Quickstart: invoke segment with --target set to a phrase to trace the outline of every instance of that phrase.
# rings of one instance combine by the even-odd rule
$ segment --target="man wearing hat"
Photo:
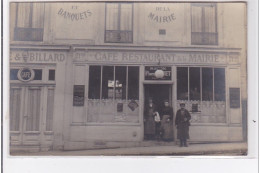
[[[191,116],[189,112],[185,108],[185,103],[181,102],[180,105],[181,108],[177,111],[176,115],[175,124],[177,127],[177,138],[180,139],[180,147],[184,147],[182,146],[188,147],[187,143],[187,139],[189,139],[189,129]]]

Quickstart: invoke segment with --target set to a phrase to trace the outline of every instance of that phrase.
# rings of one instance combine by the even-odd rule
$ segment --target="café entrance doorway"
[[[172,85],[168,84],[146,84],[145,86],[144,84],[145,94],[145,104],[143,105],[147,105],[148,103],[148,99],[151,98],[153,99],[154,103],[158,108],[159,109],[163,107],[164,101],[164,100],[168,100],[171,107],[172,105],[172,99],[171,101],[172,95]]]
[[[160,115],[161,110],[164,106],[164,100],[168,100],[169,102],[169,104],[172,108],[172,85],[170,84],[145,84],[144,87],[144,109],[145,111],[149,104],[149,98],[152,98],[154,104],[156,108]],[[158,123],[155,128],[156,130],[155,135],[155,136],[150,138],[149,136],[148,139],[146,133],[144,139],[145,140],[158,140]],[[145,127],[145,134],[147,131],[147,123],[150,127],[149,122],[146,121],[144,125]],[[151,130],[155,129],[152,127],[151,126]],[[143,113],[146,114],[146,111]],[[145,114],[144,116],[146,116]],[[160,128],[160,125],[159,126]]]

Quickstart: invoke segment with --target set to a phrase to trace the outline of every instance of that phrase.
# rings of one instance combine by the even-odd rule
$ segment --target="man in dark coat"
[[[155,138],[156,128],[155,115],[156,117],[157,108],[155,104],[153,102],[152,98],[149,98],[148,103],[145,107],[144,114],[144,135],[146,136],[144,136],[146,140],[151,140]]]
[[[177,127],[177,138],[180,139],[180,147],[184,147],[182,146],[188,147],[187,143],[187,139],[189,139],[189,129],[191,116],[189,112],[185,108],[185,104],[183,103],[180,104],[181,109],[178,110],[176,114],[175,124]]]

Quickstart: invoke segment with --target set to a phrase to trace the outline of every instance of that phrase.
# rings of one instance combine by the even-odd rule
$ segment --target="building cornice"
[[[122,45],[56,45],[58,44],[53,45],[47,44],[49,45],[29,44],[10,44],[10,50],[17,50],[38,51],[73,51],[71,52],[78,51],[149,51],[158,52],[163,51],[170,52],[174,51],[175,52],[206,52],[227,53],[240,53],[242,49],[240,48],[228,48],[220,47],[198,46],[177,47],[165,46],[144,46]]]

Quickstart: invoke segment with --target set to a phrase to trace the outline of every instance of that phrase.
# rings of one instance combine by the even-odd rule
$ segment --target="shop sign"
[[[17,76],[20,81],[27,82],[33,80],[35,75],[34,70],[31,69],[27,67],[23,67],[25,68],[22,68],[18,71]]]
[[[160,6],[156,6],[158,7],[155,7],[155,12],[150,12],[148,16],[148,20],[149,19],[157,23],[169,23],[175,20],[176,18],[174,12],[171,11],[169,7],[163,6],[165,7]]]
[[[117,112],[123,112],[123,103],[117,103]]]
[[[73,106],[84,106],[84,101],[85,89],[85,85],[74,85],[73,98]]]
[[[33,51],[11,51],[10,54],[10,62],[21,62],[25,63],[29,62],[36,63],[55,63],[64,62],[65,60],[66,54],[61,52],[51,52]]]
[[[230,96],[230,108],[240,108],[240,88],[230,88],[229,92]]]
[[[83,20],[89,18],[92,14],[92,12],[91,11],[87,9],[87,10],[80,11],[78,10],[78,6],[71,6],[71,8],[72,9],[68,10],[62,8],[61,7],[57,13],[59,16],[65,19],[71,20],[72,21],[76,21]]]
[[[138,104],[135,100],[131,100],[128,105],[128,106],[133,112],[138,106]]]
[[[145,80],[171,80],[171,67],[161,66],[146,66],[145,69]]]
[[[160,53],[146,52],[115,52],[111,51],[107,52],[101,51],[89,51],[87,52],[76,52],[73,56],[73,60],[77,62],[93,62],[97,63],[101,62],[124,63],[132,63],[136,64],[140,63],[153,64],[160,64],[158,63],[165,64],[238,64],[240,55],[237,53],[228,54],[224,53],[197,53],[181,52],[175,53],[177,52],[168,53],[164,52]]]

